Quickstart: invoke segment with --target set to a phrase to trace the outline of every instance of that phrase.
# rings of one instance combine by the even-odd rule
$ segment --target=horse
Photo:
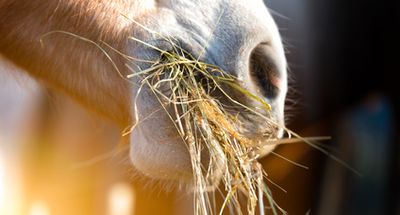
[[[129,134],[130,158],[132,164],[138,172],[153,179],[189,182],[193,179],[191,164],[187,148],[178,135],[166,113],[159,111],[159,104],[149,91],[144,88],[134,108],[135,96],[140,89],[137,85],[131,83],[125,79],[131,72],[128,68],[137,68],[135,72],[140,70],[123,56],[149,61],[158,59],[161,55],[151,47],[157,47],[162,50],[172,50],[171,44],[163,38],[174,38],[182,48],[200,61],[215,65],[236,78],[239,85],[253,94],[263,98],[271,106],[270,117],[280,125],[284,127],[284,105],[287,88],[287,65],[282,42],[278,29],[264,2],[260,0],[243,1],[239,0],[116,0],[112,1],[100,0],[48,0],[34,1],[0,0],[0,54],[52,90],[64,93],[93,112],[115,124],[123,131],[135,124],[138,110],[141,116],[150,116]],[[255,135],[265,130],[258,122],[257,117],[250,117],[242,123],[253,130]],[[246,101],[246,105],[253,106],[255,101]],[[276,132],[277,137],[282,136],[282,129]],[[266,154],[274,148],[271,146],[266,148]]]

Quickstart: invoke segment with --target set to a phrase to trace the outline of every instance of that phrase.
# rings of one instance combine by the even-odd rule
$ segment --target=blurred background
[[[399,145],[400,135],[399,118],[400,92],[396,75],[399,71],[397,63],[398,51],[396,27],[400,20],[398,3],[387,1],[344,1],[340,0],[330,1],[320,1],[266,0],[267,5],[280,14],[274,15],[286,43],[291,75],[291,90],[288,101],[289,111],[288,127],[306,136],[331,136],[332,140],[323,142],[330,153],[344,161],[362,175],[360,176],[327,156],[305,145],[287,146],[278,149],[279,153],[309,167],[308,171],[294,167],[286,168],[282,161],[270,162],[276,159],[272,157],[264,159],[266,166],[273,165],[275,169],[271,170],[271,175],[276,175],[276,179],[282,187],[286,188],[287,193],[276,192],[282,207],[287,209],[290,214],[363,214],[400,214],[400,190],[398,186],[400,170],[400,149]],[[275,170],[280,163],[283,171]]]
[[[304,143],[281,146],[275,152],[309,168],[303,169],[273,155],[261,160],[271,180],[281,188],[270,184],[275,200],[290,214],[320,214],[324,215],[349,214],[400,214],[400,126],[400,93],[397,76],[398,70],[398,35],[396,31],[400,21],[398,3],[363,0],[346,1],[342,0],[326,1],[265,0],[278,24],[285,43],[290,70],[290,90],[287,103],[288,127],[306,137],[321,136],[330,136],[331,140],[321,142],[323,148],[330,152],[329,156]],[[130,166],[125,152],[118,147],[122,144],[117,129],[87,111],[64,96],[45,89],[27,77],[14,77],[15,73],[0,72],[0,215],[98,215],[169,214],[180,215],[189,214],[191,202],[190,197],[178,191],[168,191],[137,176]],[[350,166],[353,171],[330,157],[335,156]],[[0,70],[19,70],[11,65]]]

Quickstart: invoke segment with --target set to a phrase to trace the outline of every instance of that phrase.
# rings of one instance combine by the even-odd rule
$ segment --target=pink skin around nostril
[[[269,80],[271,84],[279,89],[282,89],[284,83],[283,83],[282,79],[273,74],[270,74],[269,76]]]

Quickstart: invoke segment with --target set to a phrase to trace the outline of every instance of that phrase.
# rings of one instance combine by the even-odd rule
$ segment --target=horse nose
[[[276,42],[266,42],[262,41],[256,44],[251,46],[252,40],[247,41],[242,41],[242,45],[238,43],[224,46],[217,43],[214,46],[210,45],[205,55],[205,60],[216,65],[228,73],[235,76],[238,80],[239,84],[251,92],[272,102],[283,99],[286,94],[287,88],[287,83],[286,62],[282,45]]]
[[[272,119],[280,124],[284,125],[284,108],[287,89],[287,65],[283,45],[277,28],[272,19],[268,22],[257,20],[250,24],[247,19],[243,21],[246,25],[240,25],[240,31],[230,31],[230,35],[226,33],[228,27],[224,26],[217,28],[212,38],[208,41],[204,55],[204,60],[208,63],[214,64],[226,72],[236,77],[238,83],[241,87],[257,97],[264,100],[270,105],[272,109],[269,113]],[[228,91],[233,98],[250,107],[261,108],[260,103],[255,101],[243,94],[227,87]]]
[[[285,90],[285,69],[279,59],[276,55],[274,48],[267,43],[259,43],[251,52],[248,61],[248,68],[249,80],[257,87],[260,94],[270,100],[274,100],[278,98]]]

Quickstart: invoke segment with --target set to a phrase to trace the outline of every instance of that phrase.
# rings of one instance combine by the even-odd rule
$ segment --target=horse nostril
[[[273,57],[272,49],[269,45],[265,43],[261,43],[252,51],[250,55],[249,66],[250,77],[258,86],[262,94],[269,99],[273,99],[277,97],[280,93],[281,78],[280,76],[279,69]]]

